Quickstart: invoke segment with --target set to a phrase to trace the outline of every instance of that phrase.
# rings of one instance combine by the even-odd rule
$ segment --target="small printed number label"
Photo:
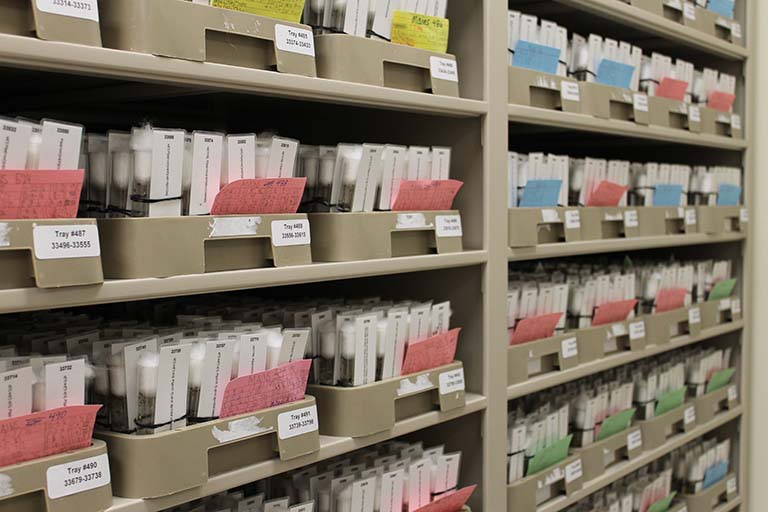
[[[33,235],[35,258],[42,260],[94,257],[100,256],[100,248],[98,230],[96,225],[83,224],[85,225],[38,225],[33,227]]]
[[[97,0],[36,0],[37,8],[41,11],[52,14],[89,20],[99,22],[98,5]]]
[[[575,82],[567,81],[561,81],[561,99],[564,101],[580,102],[580,93],[579,84]]]
[[[689,324],[699,324],[701,321],[701,315],[700,310],[697,306],[696,308],[692,308],[690,309],[688,314],[689,320]]]
[[[288,246],[309,245],[311,241],[309,221],[305,219],[298,219],[294,220],[280,220],[272,221],[271,227],[272,229],[272,244],[277,247]]]
[[[645,337],[645,324],[643,320],[634,322],[629,324],[629,336],[630,340],[640,339]]]
[[[441,395],[445,395],[465,390],[464,372],[463,367],[455,370],[441,373],[439,376],[439,391]]]
[[[695,407],[692,406],[687,408],[684,412],[684,425],[688,425],[695,422],[696,420],[696,414]]]
[[[578,210],[565,210],[565,229],[580,229],[580,214]]]
[[[315,57],[314,38],[311,30],[279,24],[275,24],[275,44],[278,50]]]
[[[459,82],[457,64],[455,60],[448,59],[436,56],[430,56],[430,66],[431,76],[434,78],[455,82]]]
[[[569,483],[581,477],[582,477],[582,463],[581,459],[578,459],[565,466],[565,479],[566,483]]]
[[[640,430],[638,430],[628,434],[627,438],[627,442],[628,450],[632,451],[642,446],[642,434]]]
[[[46,472],[47,490],[49,499],[56,499],[76,494],[107,485],[111,482],[108,457],[105,453],[97,456],[54,466],[49,467]]]
[[[308,407],[282,413],[278,415],[278,432],[279,438],[283,440],[291,438],[318,430],[318,417],[316,404]]]
[[[461,217],[458,215],[439,215],[435,217],[436,232],[437,237],[462,237],[463,235]]]
[[[562,354],[563,358],[569,358],[574,357],[578,355],[578,346],[576,337],[573,337],[562,340],[561,344]]]

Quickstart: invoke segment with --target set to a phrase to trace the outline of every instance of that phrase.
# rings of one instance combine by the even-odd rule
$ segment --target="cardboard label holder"
[[[418,255],[455,253],[463,250],[462,237],[438,237],[436,231],[436,215],[460,215],[457,210],[444,211],[402,212],[353,212],[313,213],[309,215],[312,232],[312,261],[337,262],[376,259]],[[416,213],[424,216],[424,225],[398,227],[398,215]]]
[[[629,450],[628,443],[628,437],[635,432],[640,432],[640,427],[630,427],[612,436],[582,448],[575,448],[575,453],[581,457],[584,476],[584,481],[591,481],[603,475],[607,469],[614,465],[626,460],[631,460],[640,455],[643,451],[642,445]]]
[[[735,128],[732,127],[732,119],[733,113],[729,112],[724,112],[703,106],[700,107],[701,125],[701,132],[706,134],[730,137],[736,139],[744,139],[743,129]]]
[[[35,256],[33,231],[35,226],[52,226],[59,225],[76,226],[95,225],[96,221],[92,219],[45,219],[43,220],[0,220],[0,239],[0,265],[4,269],[0,276],[0,289],[25,288],[29,287],[52,288],[98,284],[103,283],[102,260],[100,256],[56,259],[39,259]]]
[[[712,512],[720,507],[724,504],[734,500],[738,495],[738,485],[736,493],[728,493],[728,487],[727,482],[733,478],[737,478],[736,473],[731,472],[724,478],[707,489],[695,494],[684,494],[683,497],[689,512]]]
[[[712,420],[720,413],[731,410],[739,405],[739,400],[730,400],[728,391],[730,387],[738,384],[730,383],[722,388],[695,398],[694,402],[696,409],[696,414],[697,422],[704,424]]]
[[[583,460],[582,464],[582,476],[574,479],[570,482],[565,483],[565,467],[580,459],[580,455],[571,455],[561,462],[533,475],[524,478],[507,486],[507,504],[514,504],[514,512],[536,512],[537,507],[561,495],[569,496],[581,489],[585,479],[583,473]],[[560,474],[562,477],[553,482],[548,483]]]
[[[566,228],[565,221],[565,212],[569,210],[578,210],[578,208],[555,207],[551,208],[537,208],[517,207],[508,209],[508,234],[510,247],[531,247],[541,244],[549,243],[572,242],[581,240],[581,228]],[[557,221],[552,222],[556,217]]]
[[[324,34],[315,36],[317,71],[318,77],[349,82],[420,92],[430,92],[436,95],[459,97],[459,82],[432,77],[429,57],[434,56],[449,60],[456,61],[455,56],[369,38],[358,37],[345,34]]]
[[[108,449],[112,474],[112,485],[116,496],[144,499],[168,495],[205,484],[209,477],[243,468],[273,459],[278,453],[281,460],[289,460],[319,451],[319,434],[316,430],[285,439],[278,439],[278,416],[282,413],[310,407],[316,404],[314,397],[307,396],[302,400],[245,414],[188,426],[176,430],[148,435],[123,434],[107,431],[95,430],[94,436],[105,441]],[[167,471],[167,467],[173,467],[173,471]]]
[[[653,450],[662,446],[671,438],[681,433],[688,432],[692,430],[696,425],[696,421],[686,424],[684,418],[686,409],[695,405],[690,402],[685,402],[680,406],[660,416],[647,420],[638,421],[637,424],[641,428],[643,445],[645,450]]]
[[[313,56],[278,49],[275,44],[275,25],[282,25],[312,31],[308,26],[267,17],[180,0],[99,0],[103,42],[106,47],[201,62],[210,62],[315,77],[317,72]]]
[[[581,113],[580,101],[564,100],[561,95],[562,81],[575,83],[579,88],[581,83],[571,78],[515,66],[509,66],[508,95],[509,103],[566,112]]]
[[[567,358],[563,356],[562,347],[563,340],[577,337],[576,333],[570,332],[566,334],[560,334],[547,338],[508,346],[507,351],[508,384],[512,385],[524,382],[534,376],[546,374],[551,372],[568,370],[577,366],[582,362],[581,347],[577,345],[579,354]]]
[[[107,454],[107,448],[104,442],[94,439],[90,447],[38,459],[0,468],[0,473],[9,478],[12,486],[11,493],[0,497],[0,512],[101,512],[108,509],[112,504],[112,489],[110,484],[56,499],[49,499],[47,491],[47,471],[50,467]]]
[[[637,110],[634,105],[634,91],[593,82],[581,82],[581,113],[588,114],[600,118],[634,122],[641,125],[648,125],[650,121],[649,111]]]
[[[320,430],[323,435],[346,437],[364,437],[392,429],[396,422],[435,410],[435,405],[442,413],[463,407],[466,403],[464,390],[442,395],[439,391],[439,375],[463,368],[462,362],[454,361],[453,363],[413,374],[400,376],[366,385],[354,387],[333,386],[310,384],[307,391],[316,398],[321,419]]]
[[[702,329],[711,328],[725,323],[740,320],[742,316],[741,311],[733,313],[732,303],[733,299],[738,299],[738,297],[734,296],[723,299],[711,301],[706,301],[700,304],[702,324]]]
[[[740,220],[740,212],[743,206],[706,206],[702,207],[697,207],[697,217],[701,232],[716,235],[733,232],[746,231],[747,226],[742,224]]]
[[[98,219],[104,272],[107,279],[161,277],[277,266],[277,267],[308,264],[312,263],[310,245],[281,246],[277,247],[271,243],[272,231],[271,223],[275,220],[307,220],[306,214],[273,214],[269,215],[227,216],[201,216]],[[231,217],[254,218],[261,220],[255,223],[254,233],[232,236],[212,236],[216,219]]]
[[[35,0],[0,0],[0,33],[25,36],[35,36],[43,40],[63,42],[93,46],[102,46],[100,27],[98,21],[54,14],[39,10]]]

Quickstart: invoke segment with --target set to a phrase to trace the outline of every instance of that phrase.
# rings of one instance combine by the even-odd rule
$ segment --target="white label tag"
[[[740,130],[742,129],[741,119],[740,115],[736,114],[732,114],[731,117],[731,126],[733,129]]]
[[[741,26],[739,22],[733,21],[731,24],[731,29],[732,37],[734,38],[741,39],[742,37],[742,33]]]
[[[26,165],[28,149],[32,131],[30,126],[10,121],[6,121],[0,120],[0,169],[7,169],[12,170],[21,169],[25,169]]]
[[[610,334],[614,337],[619,337],[624,336],[628,334],[627,326],[623,323],[618,323],[611,326]]]
[[[46,471],[47,494],[50,499],[56,499],[76,494],[101,487],[110,484],[111,479],[107,453],[96,456],[50,467]]]
[[[628,210],[624,212],[624,223],[626,228],[634,228],[638,227],[639,223],[638,213],[637,210]]]
[[[735,494],[737,491],[737,480],[734,476],[727,481],[726,486],[726,490],[727,494]]]
[[[565,229],[580,229],[580,214],[578,210],[565,210]]]
[[[0,394],[3,398],[0,402],[0,419],[6,419],[25,415],[32,413],[32,392],[35,379],[30,366],[13,369],[0,373]]]
[[[726,311],[730,309],[731,309],[731,299],[729,298],[723,298],[725,299],[721,299],[718,305],[719,312],[720,311]]]
[[[565,480],[567,484],[577,479],[582,477],[582,463],[581,459],[578,459],[565,466]]]
[[[695,407],[691,406],[684,410],[684,425],[688,425],[695,422],[696,420],[696,414]]]
[[[647,95],[640,93],[633,93],[633,101],[634,109],[641,112],[648,112],[649,107],[648,106],[648,99]]]
[[[749,219],[748,210],[745,208],[741,208],[740,211],[740,222],[743,223],[747,223]]]
[[[315,56],[314,40],[312,31],[305,29],[278,24],[275,24],[275,44],[278,50],[305,55],[313,57]]]
[[[466,390],[465,389],[464,371],[462,367],[455,370],[441,373],[439,376],[439,391],[441,395],[445,395]]]
[[[576,337],[573,337],[562,340],[561,345],[561,349],[563,358],[569,358],[574,357],[578,355],[578,346]]]
[[[685,225],[689,226],[698,224],[697,223],[697,217],[696,210],[694,209],[686,209],[684,219]]]
[[[430,71],[433,78],[455,82],[459,82],[457,64],[455,60],[448,59],[436,56],[430,56]]]
[[[640,448],[642,445],[642,434],[640,430],[632,432],[627,435],[627,446],[630,451]]]
[[[580,102],[580,90],[578,82],[565,81],[565,80],[561,82],[561,101],[567,101]]]
[[[288,246],[309,245],[311,241],[309,221],[305,219],[294,219],[296,220],[279,221],[281,220],[272,221],[271,230],[272,228],[272,245],[279,247]]]
[[[734,298],[731,302],[731,310],[733,314],[741,314],[741,306],[740,299]]]
[[[646,337],[645,336],[645,324],[643,320],[639,321],[633,322],[629,324],[629,336],[630,340],[634,340]]]
[[[313,432],[318,430],[318,417],[316,404],[308,407],[282,413],[278,415],[278,435],[281,440],[292,438],[304,434]]]
[[[461,218],[460,215],[439,215],[435,217],[436,231],[436,237],[462,237],[463,235]]]
[[[68,361],[52,363],[44,365],[44,380],[46,384],[44,391],[44,405],[46,410],[69,406],[85,404],[85,364],[83,359],[75,359]]]
[[[698,307],[694,308],[689,309],[688,316],[689,320],[689,324],[697,324],[701,322],[701,315],[700,310]]]
[[[375,501],[377,477],[375,476],[369,478],[357,481],[352,484],[351,509],[353,511],[368,512],[373,512],[375,507]]]
[[[33,237],[35,257],[42,260],[93,257],[100,256],[98,229],[96,225],[42,225],[33,227]]]
[[[696,10],[695,6],[691,3],[689,2],[685,2],[683,7],[683,11],[684,17],[690,20],[695,21],[696,19]]]
[[[397,214],[396,223],[396,229],[408,229],[430,227],[432,226],[427,224],[425,215],[422,213],[404,213],[402,214]]]
[[[700,109],[698,106],[690,105],[688,111],[689,123],[701,123],[701,118]]]
[[[219,134],[204,132],[195,132],[193,136],[192,149],[192,170],[189,200],[189,215],[204,215],[210,212],[215,198],[220,189],[221,181],[221,172],[224,136]],[[166,155],[163,151],[161,158],[165,159]],[[167,197],[164,192],[161,197]],[[167,180],[161,179],[161,183]]]
[[[728,388],[727,395],[729,401],[736,401],[738,398],[738,390],[736,385],[732,385]]]
[[[99,20],[97,0],[36,0],[37,8],[41,11],[64,16],[90,20],[98,22]]]

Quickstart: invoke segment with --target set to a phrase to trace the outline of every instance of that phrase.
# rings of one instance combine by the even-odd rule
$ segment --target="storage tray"
[[[641,429],[643,445],[645,450],[653,450],[662,446],[670,439],[683,432],[690,432],[697,424],[695,413],[695,405],[692,403],[685,403],[680,406],[660,416],[647,420],[636,422]]]
[[[103,42],[106,47],[202,62],[211,62],[316,77],[315,58],[310,54],[280,49],[276,43],[276,25],[296,29],[310,41],[312,36],[311,28],[305,25],[182,0],[99,0]]]
[[[660,345],[669,343],[671,338],[684,335],[696,336],[700,334],[702,329],[700,304],[689,307],[686,307],[664,312],[645,315],[646,345]],[[697,318],[698,314],[698,322],[695,321]],[[694,322],[691,323],[692,318]]]
[[[664,212],[665,224],[665,231],[667,235],[686,234],[691,234],[698,233],[698,218],[695,207],[656,207]]]
[[[635,109],[634,94],[639,94],[629,90],[592,82],[581,82],[581,112],[603,119],[630,121],[643,125],[649,125],[650,117],[648,110]]]
[[[711,421],[717,415],[722,412],[731,410],[739,405],[737,384],[729,384],[715,391],[705,394],[694,399],[697,422],[702,424]]]
[[[436,95],[459,97],[459,76],[454,74],[455,81],[436,76],[432,69],[433,63],[442,62],[438,59],[456,62],[455,56],[369,38],[358,37],[345,34],[324,34],[315,36],[315,42],[318,77],[391,88],[421,92],[429,92]]]
[[[437,217],[458,216],[459,211],[446,211],[398,212],[324,213],[309,214],[313,237],[312,250],[313,261],[339,262],[431,254],[436,253],[441,254],[459,252],[463,250],[462,236],[440,236]]]
[[[630,427],[625,430],[610,437],[594,443],[586,447],[574,449],[575,453],[581,457],[583,466],[584,480],[590,481],[603,475],[608,468],[623,461],[634,459],[643,452],[640,427]],[[641,437],[639,446],[634,443],[630,443],[631,438]],[[628,448],[632,444],[632,449]]]
[[[102,42],[98,16],[93,20],[55,14],[42,11],[37,7],[36,0],[0,0],[0,33],[27,36],[35,36],[44,40],[64,42],[94,46],[101,46]]]
[[[52,219],[50,220],[0,220],[0,266],[3,270],[0,274],[0,289],[35,287],[44,288],[55,288],[82,285],[99,284],[104,281],[101,256],[67,257],[52,259],[41,259],[36,256],[34,230],[38,226],[65,226],[77,229],[82,226],[95,226],[97,221],[90,219]],[[88,240],[95,244],[99,240]]]
[[[580,329],[572,332],[578,337],[580,362],[588,362],[597,360],[609,355],[624,351],[642,351],[646,348],[645,317],[643,316],[621,322]]]
[[[670,98],[654,96],[648,96],[649,105],[650,125],[687,130],[693,133],[699,133],[702,131],[701,120],[689,120],[689,112],[688,103]]]
[[[697,216],[701,232],[715,235],[734,232],[746,232],[747,228],[746,223],[741,221],[744,208],[741,206],[701,206],[697,208]]]
[[[3,478],[2,497],[0,497],[0,512],[101,512],[112,506],[112,489],[107,478],[107,484],[66,496],[53,499],[49,498],[48,475],[49,469],[56,466],[80,461],[91,463],[86,460],[102,456],[106,457],[107,447],[103,441],[95,440],[90,447],[0,468],[0,474]],[[109,469],[105,459],[96,469]]]
[[[552,372],[568,370],[579,365],[581,361],[581,354],[576,335],[572,333],[556,335],[552,337],[513,345],[508,346],[507,353],[508,385],[521,383],[534,376]]]
[[[581,233],[582,240],[598,240],[644,236],[661,235],[665,234],[663,222],[659,223],[658,212],[649,211],[640,213],[648,208],[632,206],[634,207],[580,207]],[[636,216],[637,222],[633,222],[632,216]],[[630,221],[625,220],[629,214]]]
[[[735,297],[730,297],[719,300],[713,301],[707,301],[700,304],[702,321],[702,329],[711,328],[729,322],[740,320],[742,316],[741,311],[741,303],[739,298]],[[734,308],[734,301],[739,305]]]
[[[583,465],[579,455],[571,455],[562,462],[538,473],[524,478],[507,486],[507,511],[512,512],[536,512],[538,506],[559,496],[569,496],[581,489],[585,480],[582,469]]]
[[[723,479],[707,489],[695,494],[684,494],[683,497],[689,512],[712,512],[716,510],[721,506],[737,498],[738,494],[738,476],[734,473],[730,473]]]
[[[465,407],[465,391],[449,384],[440,384],[445,379],[458,380],[459,372],[463,383],[463,365],[459,360],[450,364],[429,370],[355,387],[348,387],[317,385],[308,385],[308,392],[316,398],[321,418],[320,432],[324,435],[348,437],[363,437],[394,428],[395,422],[437,409],[443,412]]]
[[[287,432],[282,440],[283,431],[278,425],[293,413],[305,412],[316,407],[315,399],[309,395],[302,400],[241,415],[188,426],[176,430],[148,435],[135,435],[96,430],[93,435],[107,443],[115,495],[128,498],[150,498],[168,495],[205,484],[211,477],[273,459],[277,453],[281,460],[288,460],[319,451],[319,435],[317,429],[306,428],[296,436]],[[317,423],[316,411],[313,417]]]
[[[510,247],[532,247],[539,244],[563,242],[572,242],[581,240],[581,233],[580,212],[578,208],[565,208],[561,207],[549,208],[527,208],[519,207],[508,209],[508,234]]]
[[[739,127],[733,127],[733,118],[735,114],[721,111],[702,106],[700,107],[701,127],[701,132],[710,135],[716,135],[740,139],[744,139],[743,128]],[[741,122],[741,118],[739,115],[739,122]]]
[[[566,112],[581,113],[580,102],[563,98],[561,91],[563,82],[572,82],[579,89],[579,82],[558,75],[509,65],[508,96],[509,103]]]
[[[287,221],[307,221],[307,214],[275,214],[247,216],[210,216],[98,219],[105,276],[109,278],[133,278],[162,277],[274,266],[278,267],[308,264],[312,261],[309,239],[306,244],[275,246],[273,238],[273,223],[278,226]]]

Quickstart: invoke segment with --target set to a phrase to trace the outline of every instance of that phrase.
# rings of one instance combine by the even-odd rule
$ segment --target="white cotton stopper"
[[[151,125],[145,125],[142,127],[133,129],[131,134],[130,145],[131,149],[134,153],[134,179],[141,184],[145,184],[149,183],[151,177],[152,159],[152,151],[153,147],[152,140],[152,130]]]
[[[157,392],[157,383],[160,359],[159,354],[149,351],[145,351],[140,356],[137,364],[138,372],[138,384],[140,393],[146,396],[155,396]]]
[[[579,48],[574,60],[574,67],[576,71],[580,70],[584,70],[588,69],[589,55],[588,47],[586,45]]]
[[[94,382],[95,378],[95,374],[94,367],[91,365],[86,363],[84,366],[84,377],[86,388],[90,387]]]
[[[190,352],[189,381],[189,388],[200,388],[202,381],[202,372],[206,351],[206,343],[196,343],[192,348]]]
[[[710,193],[715,192],[714,179],[713,175],[708,172],[703,175],[701,179],[700,190],[703,193]]]
[[[336,508],[337,512],[352,512],[352,485],[346,485],[338,494],[336,502]]]
[[[36,379],[33,385],[33,398],[32,411],[37,412],[45,410],[45,382],[41,376],[35,375]]]
[[[182,165],[182,188],[185,193],[189,191],[191,187],[193,160],[193,145],[191,136],[185,136],[184,145],[184,149]]]
[[[112,167],[111,178],[113,183],[121,189],[127,189],[129,181],[130,170],[130,153],[126,151],[122,151],[118,152],[113,152],[112,159]]]
[[[341,354],[344,359],[353,359],[355,355],[355,338],[356,330],[353,322],[348,322],[341,326]]]
[[[329,321],[322,325],[320,329],[320,354],[323,359],[331,360],[335,358],[336,346],[336,334],[334,322]]]
[[[306,186],[312,188],[317,184],[319,171],[319,160],[315,155],[310,157],[305,157],[304,162],[304,172],[306,179]]]
[[[100,189],[105,189],[107,182],[107,152],[94,152],[89,154],[89,173],[91,181]]]
[[[125,369],[122,356],[119,353],[111,357],[109,361],[109,385],[111,394],[115,396],[126,396],[126,378]]]
[[[239,375],[239,371],[240,349],[240,340],[238,339],[234,341],[233,349],[232,364],[231,375],[231,379],[236,379]]]
[[[343,167],[343,174],[342,178],[344,186],[353,186],[356,182],[359,168],[362,156],[362,151],[355,150],[349,155],[344,158]]]
[[[385,356],[386,346],[387,329],[389,323],[387,319],[382,319],[377,322],[377,357],[382,358]]]
[[[273,330],[269,330],[269,333],[267,337],[267,369],[277,368],[278,362],[283,340],[282,334]]]
[[[319,180],[320,186],[331,186],[333,182],[335,162],[335,155],[332,153],[326,153],[321,160],[320,165]]]
[[[33,129],[31,134],[28,149],[26,165],[26,169],[38,169],[40,148],[42,144],[42,131]]]
[[[95,380],[95,391],[100,395],[105,396],[109,395],[110,386],[109,383],[109,369],[105,366],[94,366]]]
[[[271,146],[258,142],[255,152],[255,178],[266,178],[268,173],[268,168]]]

